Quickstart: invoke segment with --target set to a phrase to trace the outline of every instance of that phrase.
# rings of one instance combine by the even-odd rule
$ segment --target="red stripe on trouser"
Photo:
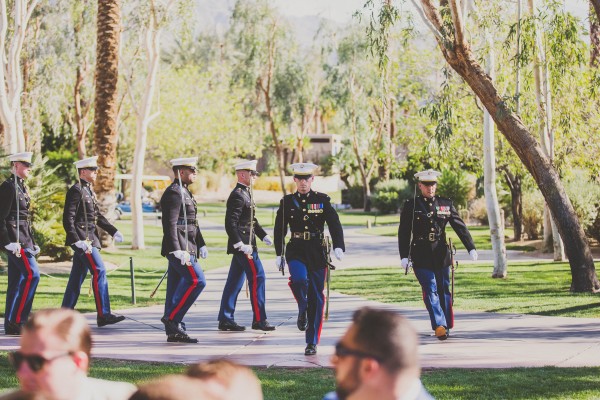
[[[16,319],[16,323],[21,323],[21,316],[25,303],[27,300],[29,290],[32,278],[32,272],[31,267],[24,251],[21,247],[20,251],[23,262],[28,274],[27,279],[25,286],[24,292],[21,299],[17,313]]]
[[[257,290],[257,273],[255,264],[253,258],[250,256],[248,256],[248,262],[250,266],[252,272],[253,278],[253,282],[251,291],[251,295],[253,300],[251,302],[254,313],[254,318],[256,322],[260,322],[261,318],[258,305]]]
[[[85,254],[91,266],[92,270],[92,279],[96,305],[97,311],[98,316],[103,316],[102,306],[100,296],[98,283],[99,277],[99,273],[95,264],[92,257],[92,254],[87,252],[83,254]]]
[[[192,283],[185,293],[183,297],[177,306],[172,312],[169,316],[169,320],[173,320],[176,313],[180,310],[192,291],[197,286],[198,282],[198,278],[195,273],[193,266],[191,264],[187,264],[189,273],[192,277]]]
[[[294,297],[297,303],[299,303],[298,300],[298,299],[295,294],[292,288],[292,279],[293,278],[289,277],[288,286],[290,287],[290,291],[291,290]]]
[[[321,315],[321,319],[318,332],[317,339],[317,345],[320,341],[320,338],[323,324],[324,312],[324,310],[326,302],[324,294],[324,290],[322,290],[321,293],[324,301],[323,302]],[[326,270],[323,284],[323,288],[324,288],[327,277],[327,272]]]

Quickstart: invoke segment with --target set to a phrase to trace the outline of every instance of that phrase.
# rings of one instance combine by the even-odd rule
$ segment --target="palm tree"
[[[100,168],[95,186],[99,204],[102,212],[109,216],[113,216],[116,200],[114,184],[117,162],[116,154],[118,133],[117,128],[118,95],[117,88],[119,74],[118,67],[118,61],[121,26],[120,19],[120,0],[103,0],[98,2],[97,27],[96,72],[96,96],[95,101],[94,134],[95,150],[98,157],[98,164]],[[103,243],[105,244],[107,238],[103,238]]]

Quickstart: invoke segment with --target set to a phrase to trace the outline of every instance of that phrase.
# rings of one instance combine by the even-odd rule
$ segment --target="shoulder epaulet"
[[[324,198],[329,200],[330,198],[330,196],[324,193],[318,192],[314,191],[316,192],[314,192],[317,197],[319,197]]]
[[[242,191],[242,189],[238,187],[234,189],[234,193],[235,192],[241,193]]]

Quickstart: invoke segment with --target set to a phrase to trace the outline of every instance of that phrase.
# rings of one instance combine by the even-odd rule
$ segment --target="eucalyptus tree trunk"
[[[596,67],[600,67],[600,0],[590,0],[590,7],[589,15],[590,25],[590,65]]]
[[[430,0],[421,0],[422,12],[436,39],[440,50],[447,62],[468,84],[492,117],[500,131],[511,145],[536,182],[550,208],[552,215],[556,219],[561,237],[565,238],[565,249],[568,256],[572,275],[571,292],[600,292],[600,283],[597,277],[592,255],[584,232],[557,172],[537,141],[520,119],[506,104],[491,79],[482,68],[474,56],[468,43],[463,20],[456,0],[448,0],[450,12],[448,23],[443,21],[439,8]]]
[[[35,0],[16,0],[9,2],[2,0],[0,4],[0,50],[3,56],[0,61],[0,121],[3,127],[4,139],[3,145],[5,152],[10,153],[26,151],[26,140],[23,129],[23,123],[21,109],[21,99],[23,91],[23,72],[21,66],[21,54],[26,34],[27,26],[33,12],[39,1]],[[9,17],[12,18],[12,26],[9,26]],[[8,9],[12,4],[12,10]]]
[[[161,33],[154,1],[150,1],[151,7],[148,24],[144,34],[147,67],[144,91],[140,100],[136,103],[131,86],[129,86],[129,91],[135,110],[137,119],[136,130],[136,144],[134,152],[132,175],[131,196],[130,200],[132,213],[132,249],[145,249],[145,244],[142,201],[143,181],[143,175],[147,142],[148,128],[152,120],[157,117],[159,113],[151,114],[154,95],[156,89],[160,58],[160,37]]]
[[[483,155],[484,157],[484,191],[494,260],[493,278],[505,278],[507,275],[507,268],[506,249],[504,239],[504,225],[501,219],[501,215],[496,188],[495,134],[494,130],[495,126],[489,112],[485,108],[484,113]],[[488,45],[488,53],[486,69],[489,76],[494,80],[495,61],[493,45],[493,41],[490,33],[486,31],[486,38]]]
[[[554,141],[552,125],[552,111],[550,85],[548,66],[545,54],[545,49],[542,40],[542,31],[537,20],[534,23],[534,32],[536,47],[534,62],[534,74],[536,90],[536,97],[539,113],[539,130],[540,142],[545,155],[551,160],[553,160],[554,154]],[[564,261],[564,248],[555,222],[551,216],[547,204],[544,206],[544,231],[543,252],[554,252],[554,260],[559,261]],[[532,16],[536,16],[537,8],[535,0],[528,0],[529,11]]]
[[[116,203],[115,188],[114,182],[117,164],[117,157],[116,153],[118,134],[117,126],[118,96],[117,88],[119,75],[118,64],[121,27],[120,18],[120,0],[103,0],[98,2],[97,29],[95,110],[94,124],[95,128],[95,148],[98,159],[99,170],[95,188],[100,208],[103,214],[110,220],[114,220],[114,211]],[[102,236],[102,243],[105,247],[112,243],[109,236],[105,232]]]

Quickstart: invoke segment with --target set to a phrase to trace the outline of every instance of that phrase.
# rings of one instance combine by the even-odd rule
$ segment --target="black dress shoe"
[[[297,326],[300,331],[306,331],[308,323],[307,316],[307,312],[305,311],[301,313],[299,313],[297,320]]]
[[[308,344],[305,349],[305,350],[304,354],[308,356],[311,355],[316,355],[317,351],[317,347],[316,344]]]
[[[5,324],[5,334],[8,335],[20,335],[21,333],[21,329],[22,325],[15,322],[10,321],[6,321]]]
[[[246,327],[238,324],[234,321],[220,321],[218,327],[219,330],[224,331],[245,331]]]
[[[113,314],[108,313],[110,314],[105,314],[102,316],[98,316],[97,319],[97,325],[98,327],[102,327],[108,325],[115,324],[124,320],[126,316],[120,316]]]
[[[266,321],[254,321],[252,324],[252,329],[257,330],[268,331],[272,331],[276,329],[275,326],[270,325],[269,322],[265,320]]]
[[[182,335],[178,333],[175,333],[167,335],[167,342],[191,343],[198,343],[198,339],[189,337],[187,334]]]
[[[183,323],[178,323],[172,320],[166,319],[168,318],[162,316],[161,321],[165,326],[165,330],[167,335],[175,334],[179,335],[184,336],[186,335],[185,326]]]

